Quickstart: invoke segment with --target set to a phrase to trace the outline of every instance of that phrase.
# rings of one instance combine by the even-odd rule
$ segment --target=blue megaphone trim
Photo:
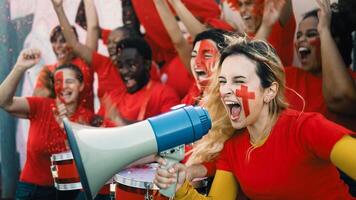
[[[189,106],[185,106],[176,110],[154,117],[149,118],[147,119],[150,123],[154,133],[155,133],[158,150],[160,152],[182,144],[186,144],[191,143],[201,138],[205,134],[206,134],[211,127],[211,121],[210,117],[208,113],[204,108],[198,107]],[[186,134],[188,133],[194,133],[192,134]]]

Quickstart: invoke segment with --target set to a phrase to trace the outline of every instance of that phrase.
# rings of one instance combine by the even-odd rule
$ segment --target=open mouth
[[[243,17],[242,15],[242,19],[246,21],[246,20],[250,20],[251,18],[252,17],[248,15],[244,15]]]
[[[62,59],[65,58],[66,54],[62,52],[57,52],[57,57],[58,59]]]
[[[135,86],[136,84],[136,80],[129,77],[124,77],[124,81],[127,88],[131,88]]]
[[[238,102],[230,101],[225,101],[225,104],[229,110],[230,115],[230,119],[234,121],[239,120],[241,112],[241,106]]]
[[[300,47],[299,49],[298,47],[298,52],[301,58],[302,59],[308,58],[307,57],[309,54],[310,56],[311,50],[308,48],[304,47]]]
[[[196,73],[198,77],[202,77],[207,76],[207,73],[203,70],[195,70],[195,74]]]
[[[69,91],[66,91],[59,93],[59,98],[63,101],[67,100],[72,96],[73,92]],[[64,101],[63,103],[65,103]]]

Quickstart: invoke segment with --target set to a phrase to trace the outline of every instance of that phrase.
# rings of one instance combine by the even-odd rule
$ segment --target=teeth
[[[247,20],[251,17],[249,16],[242,16],[242,19]]]
[[[301,47],[297,50],[300,52],[309,52],[310,50],[308,48],[304,47]]]
[[[236,102],[225,102],[226,105],[240,105]]]

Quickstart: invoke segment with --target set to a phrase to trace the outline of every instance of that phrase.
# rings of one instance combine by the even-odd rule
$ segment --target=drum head
[[[143,189],[147,189],[158,190],[158,187],[153,184],[153,180],[157,169],[159,165],[156,163],[152,163],[143,166],[130,168],[122,171],[115,175],[114,179],[116,183],[122,184],[126,186]]]

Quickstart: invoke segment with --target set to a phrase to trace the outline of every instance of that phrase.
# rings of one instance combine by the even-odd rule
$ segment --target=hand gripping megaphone
[[[199,139],[208,132],[211,127],[211,120],[207,111],[200,107],[186,106],[161,115],[149,118],[143,121],[122,127],[114,128],[85,128],[81,125],[76,124],[64,119],[64,126],[68,139],[69,143],[81,181],[87,199],[93,199],[101,187],[115,174],[129,164],[141,158],[184,144],[191,143]]]

